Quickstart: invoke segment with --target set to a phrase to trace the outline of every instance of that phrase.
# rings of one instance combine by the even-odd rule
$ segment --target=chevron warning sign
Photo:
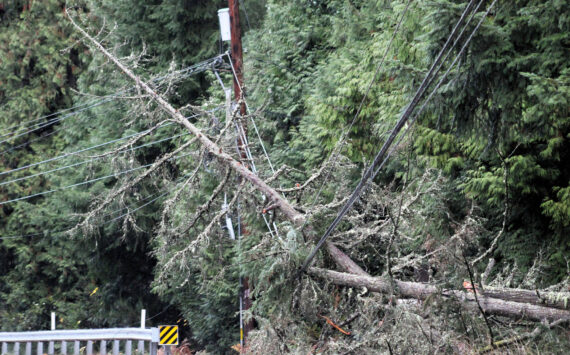
[[[179,337],[178,331],[179,332],[178,326],[174,325],[162,325],[164,326],[159,326],[159,345],[178,345],[179,341],[178,339]]]

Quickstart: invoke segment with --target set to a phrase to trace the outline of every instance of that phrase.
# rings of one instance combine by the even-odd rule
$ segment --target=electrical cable
[[[246,20],[247,26],[248,26],[248,30],[251,30],[251,27],[247,10],[244,0],[240,0],[240,2],[243,8]]]
[[[0,240],[19,239],[30,238],[38,236],[45,236],[45,233],[32,233],[34,234],[20,235],[14,235],[6,237],[0,237]],[[129,209],[129,207],[125,207],[112,211],[101,216],[98,218],[104,218],[104,217],[112,215],[125,209]],[[163,193],[159,198],[155,198],[150,202],[145,204],[145,206],[155,201],[171,192],[175,190],[176,185],[169,188],[167,193]],[[59,231],[57,231],[50,234],[55,235],[64,234],[70,232],[73,228],[68,229]],[[143,208],[139,206],[138,208],[133,209],[129,212],[122,215],[120,217],[124,217],[131,214]],[[115,220],[119,219],[119,217],[110,220],[105,220],[95,226],[100,226],[108,223]],[[160,193],[158,192],[150,195],[139,201],[138,202],[146,201]],[[180,183],[186,177],[190,175],[190,173],[188,173],[176,180],[176,184]]]
[[[12,128],[18,127],[18,130],[0,135],[0,138],[26,129],[21,126],[28,127],[36,125],[43,125],[47,123],[51,124],[53,121],[60,120],[58,117],[48,120],[48,122],[42,122],[30,125],[28,124],[59,115],[66,112],[76,110],[86,106],[96,106],[101,105],[102,101],[106,102],[114,99],[136,88],[136,84],[126,89],[120,90],[112,94],[107,95],[89,102],[77,105],[73,107],[64,109],[29,121],[27,121],[1,129],[0,132],[3,132]],[[150,81],[156,83],[160,82],[170,77],[175,77],[179,75],[183,75],[178,79],[181,80],[190,76],[201,72],[210,69],[211,65],[217,63],[222,56],[221,54],[188,67],[151,79]],[[43,128],[44,127],[40,127],[35,130]]]
[[[101,105],[105,103],[114,100],[112,99],[105,99],[107,100],[102,100],[94,104],[72,112],[65,115],[61,117],[56,118],[43,123],[36,128],[34,128],[10,137],[0,141],[0,144],[6,143],[12,140],[25,135],[44,128],[56,123],[61,122],[70,117],[77,115],[82,112]],[[6,134],[4,136],[17,132],[18,131]]]
[[[433,96],[437,91],[449,73],[453,68],[464,51],[482,22],[480,22],[468,38],[456,57],[434,88],[430,93],[419,109],[410,120],[408,126],[404,132],[399,138],[388,153],[386,157],[377,168],[371,178],[372,181],[398,146],[403,138],[408,133],[415,122]],[[469,25],[476,14],[477,11],[484,0],[481,0],[474,9],[462,30],[456,38],[451,48],[443,58],[435,72],[439,72],[444,63],[447,59]],[[434,75],[429,81],[427,85],[429,87],[435,78]],[[487,12],[490,10],[490,7]]]
[[[4,150],[4,151],[0,152],[0,155],[4,155],[7,153],[9,153],[31,144],[38,141],[42,140],[59,132],[66,129],[66,127],[62,125],[59,126],[51,130],[49,133],[41,135],[32,139],[26,140],[26,141],[22,143]]]
[[[162,80],[171,76],[183,74],[179,79],[180,80],[195,74],[209,69],[218,64],[222,56],[223,55],[221,55],[214,57],[200,63],[172,73],[153,79],[152,82],[159,82]],[[110,95],[107,99],[93,103],[93,104],[76,112],[71,113],[62,118],[51,119],[49,123],[43,123],[38,127],[18,135],[17,137],[11,137],[0,142],[0,144],[30,133],[61,121],[62,120],[73,116],[79,113],[107,102],[112,101],[122,93],[124,93],[133,88],[121,91],[116,94]],[[6,154],[35,142],[46,138],[64,129],[64,127],[60,127],[47,134],[35,138],[0,152],[0,156]]]
[[[251,119],[258,138],[264,154],[265,155],[271,170],[274,175],[275,171],[273,165],[262,140],[252,115],[249,106],[245,100],[244,98],[244,103],[246,107],[246,110]],[[243,93],[243,89],[240,84],[234,67],[230,56],[229,51],[225,53],[226,56],[227,54],[229,61],[232,71],[233,76],[238,86]]]
[[[127,174],[152,166],[155,163],[150,163],[134,168],[129,169],[105,176],[92,179],[78,183],[40,192],[34,194],[28,195],[5,201],[0,201],[0,206],[32,198],[41,196],[55,192],[61,191],[80,186],[95,182],[109,178]],[[182,158],[194,153],[192,152],[170,158],[169,160],[174,160]]]
[[[62,159],[82,153],[88,151],[122,141],[136,136],[145,134],[150,132],[152,130],[146,130],[134,133],[127,136],[109,141],[92,146],[78,150],[73,152],[65,153],[61,155],[38,162],[29,164],[22,167],[19,167],[8,171],[0,172],[0,176],[9,174],[26,169]],[[157,128],[162,128],[173,124],[175,123],[169,122]]]
[[[132,138],[138,135],[142,135],[148,133],[153,129],[148,129],[143,131],[142,131],[131,134],[127,136],[116,139],[85,148],[72,152],[67,153],[51,158],[38,162],[29,164],[22,167],[19,167],[8,171],[0,172],[0,176],[7,175],[19,171],[51,162],[63,159],[68,157],[77,155],[81,153],[105,146]],[[157,129],[166,127],[174,124],[173,122],[169,122],[164,124],[157,128]],[[201,116],[203,114],[196,114],[185,118],[189,119],[194,118]],[[206,112],[213,112],[218,110],[220,108],[215,108]]]
[[[397,142],[393,146],[390,151],[385,158],[372,175],[371,180],[375,177],[387,161],[391,155],[400,143],[404,136],[406,136],[417,119],[421,114],[427,106],[427,104],[438,90],[449,73],[454,67],[461,56],[465,50],[468,44],[484,20],[496,1],[495,0],[488,9],[480,22],[476,26],[474,30],[469,37],[457,55],[454,60],[446,71],[442,76],[434,88],[430,93],[422,105],[410,120],[408,126],[404,132],[399,138]],[[481,1],[479,5],[483,2]]]
[[[1,186],[16,182],[21,181],[55,172],[82,165],[102,159],[108,156],[97,156],[97,157],[87,160],[57,168],[42,172],[18,178],[8,181],[0,183],[0,187]],[[122,154],[128,152],[133,151],[152,145],[164,142],[173,139],[184,136],[190,134],[186,131],[185,133],[179,134],[144,144],[124,150],[117,152],[117,154]]]
[[[301,272],[305,271],[315,256],[317,252],[328,238],[341,220],[355,202],[364,186],[373,175],[378,172],[377,168],[381,161],[385,161],[384,156],[386,152],[402,128],[417,105],[421,97],[427,88],[426,85],[429,77],[435,77],[438,72],[433,70],[438,64],[443,54],[447,49],[452,38],[465,17],[473,2],[472,0],[467,6],[451,33],[439,54],[429,70],[417,91],[413,99],[406,109],[397,123],[391,134],[380,150],[377,154],[372,164],[367,170],[348,200],[339,212],[337,216],[329,226],[315,247],[305,261],[301,269]],[[466,48],[468,44],[489,12],[496,2],[496,0],[494,0],[486,12],[484,16],[476,28],[475,28],[462,49]]]
[[[32,123],[64,113],[70,111],[78,109],[82,107],[90,105],[100,100],[101,99],[108,98],[108,96],[112,96],[112,94],[99,99],[94,100],[81,104],[68,108],[34,119],[0,129],[0,133],[8,130],[14,128],[30,127],[36,125],[44,123],[42,122],[33,124]],[[0,137],[3,137],[9,134],[17,132],[15,131],[6,133],[1,135]],[[49,119],[52,120],[54,119]]]

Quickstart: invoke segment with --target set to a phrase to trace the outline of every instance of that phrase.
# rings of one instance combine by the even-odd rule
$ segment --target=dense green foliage
[[[549,283],[566,275],[566,258],[570,253],[567,218],[562,217],[570,202],[564,192],[570,180],[568,167],[569,137],[568,44],[570,40],[568,19],[558,15],[568,13],[569,5],[559,1],[547,1],[540,4],[530,1],[502,6],[482,27],[454,76],[442,91],[442,98],[420,124],[429,130],[428,139],[418,141],[417,152],[437,157],[436,165],[453,173],[459,187],[482,208],[484,217],[488,219],[487,228],[491,231],[498,229],[506,212],[506,231],[496,255],[505,258],[507,263],[516,263],[525,270],[531,265],[538,249],[547,248],[549,269],[543,280]],[[433,29],[435,43],[443,42],[446,30],[455,20],[434,6],[430,17],[437,18],[442,27]],[[489,246],[493,234],[482,239],[483,246]]]
[[[136,325],[141,307],[156,316],[148,324],[186,322],[193,344],[214,353],[228,353],[239,340],[239,277],[248,277],[253,286],[253,314],[259,331],[253,336],[252,349],[261,353],[312,351],[328,342],[331,352],[387,352],[386,336],[398,352],[426,349],[419,339],[409,337],[417,320],[385,300],[360,290],[339,288],[307,277],[293,278],[320,233],[327,227],[400,116],[465,7],[466,1],[432,0],[411,2],[393,43],[392,34],[409,1],[361,0],[277,0],[241,1],[244,32],[245,83],[248,103],[274,167],[289,166],[270,185],[287,189],[300,184],[324,166],[322,174],[304,188],[284,194],[309,219],[306,228],[298,231],[277,211],[262,211],[272,203],[246,185],[238,193],[239,179],[189,138],[184,129],[168,122],[168,116],[103,57],[79,37],[63,14],[64,1],[51,0],[40,2],[16,1],[0,7],[0,76],[1,134],[29,127],[21,123],[71,107],[87,107],[84,111],[21,137],[1,137],[0,172],[114,140],[122,141],[1,177],[0,183],[39,172],[47,174],[0,186],[0,201],[77,184],[82,185],[0,206],[0,268],[0,330],[46,329],[49,312],[57,311],[60,328]],[[416,280],[419,272],[429,270],[429,281],[441,288],[457,289],[469,274],[460,257],[471,260],[486,256],[474,269],[479,276],[491,256],[498,262],[489,273],[498,286],[567,288],[570,257],[570,150],[569,4],[562,0],[528,1],[499,1],[408,134],[331,238],[371,275]],[[237,159],[233,124],[224,136],[217,137],[225,121],[224,95],[213,72],[203,68],[194,76],[175,71],[222,53],[228,46],[219,42],[216,12],[226,1],[134,0],[86,0],[73,5],[72,17],[186,115],[209,112],[191,120]],[[485,323],[474,316],[468,330],[457,303],[429,299],[421,312],[430,312],[437,331],[457,341],[441,350],[452,351],[459,342],[469,351],[484,343]],[[321,315],[345,319],[356,313],[361,315],[351,326],[357,336],[341,338],[326,326]],[[251,126],[248,136],[259,175],[268,180],[273,173]],[[153,163],[187,143],[188,147],[140,181],[134,179]],[[224,203],[235,227],[243,220],[246,238],[229,240]],[[548,351],[556,351],[553,332],[536,341]],[[164,126],[125,146],[128,137],[165,122]],[[219,74],[227,87],[232,80],[230,68],[222,64]],[[334,269],[334,263],[322,252],[315,264]],[[518,328],[496,324],[497,333],[506,336]],[[483,6],[467,29],[468,34],[483,16]],[[69,169],[48,171],[73,164]]]

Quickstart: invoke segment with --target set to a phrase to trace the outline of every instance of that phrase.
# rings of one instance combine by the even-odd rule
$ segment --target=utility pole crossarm
[[[66,9],[66,14],[75,28],[122,71],[155,100],[159,106],[177,122],[185,127],[188,131],[194,135],[201,144],[223,164],[227,165],[242,177],[251,183],[254,187],[277,205],[286,218],[299,228],[304,224],[305,218],[302,214],[295,210],[292,205],[275,190],[242,164],[226,153],[216,144],[207,137],[195,126],[148,85],[123,64],[113,55],[109,52],[96,40],[78,25],[74,21]]]

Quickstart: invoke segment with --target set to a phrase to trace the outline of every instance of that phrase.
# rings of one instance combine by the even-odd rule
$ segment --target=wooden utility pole
[[[236,73],[233,84],[235,99],[237,103],[242,98],[243,76],[243,58],[241,34],[241,30],[239,18],[239,0],[229,0],[230,25],[231,37],[231,60]],[[240,103],[240,114],[245,117],[246,111],[245,103]],[[244,130],[246,125],[244,121]]]
[[[246,115],[246,106],[242,99],[244,94],[242,91],[243,85],[243,56],[241,34],[241,30],[239,18],[239,0],[229,0],[230,27],[231,37],[231,59],[235,73],[233,84],[235,101],[241,106],[239,108],[241,124],[243,128],[243,137],[238,128],[238,147],[242,163],[247,168],[249,168],[248,160],[246,151],[247,121],[243,119]],[[241,284],[240,295],[244,312],[251,308],[252,302],[250,296],[250,287],[248,277],[243,277]],[[249,331],[253,330],[253,320],[244,323],[240,334],[242,347],[241,351],[244,352],[245,346]],[[241,235],[244,236],[248,234],[245,222],[240,225]]]

